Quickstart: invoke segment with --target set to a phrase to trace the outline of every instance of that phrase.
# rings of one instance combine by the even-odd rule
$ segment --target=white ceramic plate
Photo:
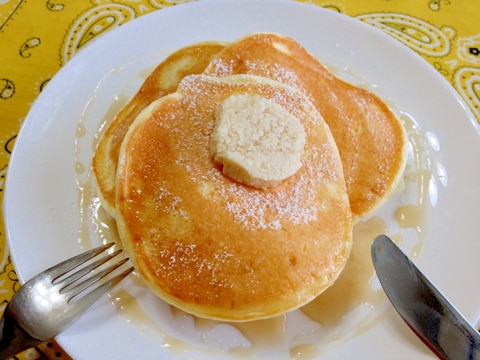
[[[34,104],[17,140],[8,171],[4,208],[9,246],[19,277],[23,281],[52,264],[81,251],[84,243],[78,238],[89,216],[81,215],[78,187],[88,173],[79,171],[91,158],[95,135],[104,118],[111,113],[121,91],[124,96],[132,95],[140,84],[138,73],[151,67],[173,49],[202,40],[233,40],[248,33],[259,31],[273,31],[293,37],[314,54],[375,88],[378,92],[419,124],[428,154],[425,166],[431,170],[427,188],[426,218],[422,226],[414,230],[424,238],[418,264],[472,322],[476,323],[480,314],[480,287],[478,283],[480,249],[478,211],[480,196],[480,170],[478,166],[480,139],[475,121],[453,89],[433,68],[404,46],[375,29],[356,20],[315,6],[283,1],[212,1],[204,0],[158,11],[135,20],[98,39],[77,55],[55,76]],[[75,359],[210,358],[236,357],[225,349],[230,345],[249,346],[238,331],[227,326],[203,327],[187,316],[173,317],[167,306],[133,281],[127,281],[122,290],[104,298],[78,322],[58,337],[58,341]],[[320,341],[318,349],[311,347],[296,347],[302,359],[375,358],[381,359],[432,358],[428,350],[416,339],[393,311],[387,311],[363,329],[360,322],[354,335],[337,333],[331,341]],[[285,334],[284,345],[265,352],[243,352],[251,358],[289,358],[294,339]],[[288,320],[287,328],[306,321],[297,314]],[[93,244],[101,242],[94,232],[89,241]],[[195,339],[197,344],[185,345],[185,337]],[[148,309],[149,317],[139,308]],[[125,290],[133,297],[126,299]],[[78,129],[86,130],[79,137]]]

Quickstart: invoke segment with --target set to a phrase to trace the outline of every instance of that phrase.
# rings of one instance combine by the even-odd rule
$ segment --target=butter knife
[[[391,239],[384,235],[379,235],[372,244],[372,260],[379,280],[388,298],[401,317],[414,332],[440,359],[480,359],[480,334],[432,283],[428,279],[399,248]]]

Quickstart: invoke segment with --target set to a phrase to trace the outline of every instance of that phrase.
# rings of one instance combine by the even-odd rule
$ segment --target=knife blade
[[[388,298],[396,310],[406,323],[425,344],[441,359],[480,359],[480,335],[477,331],[454,306],[430,281],[400,249],[390,238],[384,235],[380,235],[372,242],[372,259],[377,276]]]

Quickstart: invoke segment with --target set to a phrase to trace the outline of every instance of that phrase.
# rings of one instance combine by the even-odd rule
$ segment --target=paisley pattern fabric
[[[147,13],[167,7],[184,3],[191,0],[0,0],[0,203],[2,199],[9,158],[19,129],[32,103],[56,72],[86,45],[105,33]],[[379,29],[416,52],[427,61],[452,84],[480,123],[480,29],[479,24],[480,6],[478,0],[372,0],[368,1],[346,0],[325,1],[321,0],[298,0],[327,8],[350,16]],[[6,246],[4,225],[0,216],[0,313],[4,310],[9,299],[20,286]],[[52,341],[18,355],[17,359],[69,359],[68,355],[53,341]]]

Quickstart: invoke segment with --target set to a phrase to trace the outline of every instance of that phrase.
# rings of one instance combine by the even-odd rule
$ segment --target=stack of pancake
[[[402,124],[387,106],[374,94],[338,79],[293,39],[273,33],[260,33],[247,36],[228,44],[214,42],[195,44],[178,50],[162,62],[146,80],[140,90],[111,123],[98,144],[93,161],[93,168],[103,206],[116,220],[122,243],[143,280],[157,295],[178,308],[200,317],[233,321],[244,321],[274,316],[299,307],[310,301],[334,283],[348,259],[352,243],[352,224],[380,206],[395,189],[406,162],[406,137]],[[304,141],[297,168],[285,178],[267,183],[255,177],[255,184],[240,180],[223,171],[226,163],[218,162],[213,152],[212,134],[219,122],[219,109],[225,108],[228,100],[240,95],[252,99],[260,98],[287,112],[301,124]],[[231,158],[238,170],[246,170]],[[235,126],[235,116],[229,124]]]

